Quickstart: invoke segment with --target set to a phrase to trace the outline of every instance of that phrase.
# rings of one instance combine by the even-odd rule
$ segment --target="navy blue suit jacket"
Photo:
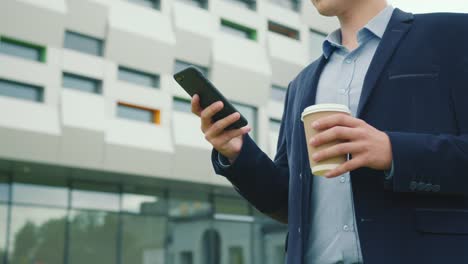
[[[391,181],[386,181],[383,172],[365,168],[355,170],[351,174],[357,223],[364,261],[368,263],[468,263],[468,18],[467,14],[433,14],[413,15],[396,9],[372,61],[366,76],[358,110],[358,117],[378,129],[387,133],[391,141],[395,171]],[[289,85],[275,159],[271,160],[257,146],[248,135],[244,136],[244,142],[239,157],[227,170],[218,165],[217,152],[213,151],[212,161],[216,172],[227,177],[244,197],[262,212],[269,214],[288,214],[287,264],[303,263],[304,247],[310,228],[310,192],[314,176],[310,173],[303,125],[300,116],[304,108],[314,104],[318,80],[322,70],[327,61],[322,57],[304,69]]]

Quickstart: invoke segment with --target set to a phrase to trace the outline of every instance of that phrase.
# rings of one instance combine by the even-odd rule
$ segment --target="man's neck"
[[[357,32],[362,28],[373,18],[381,12],[387,5],[386,0],[377,1],[360,1],[363,3],[361,5],[357,5],[351,9],[348,10],[342,14],[338,15],[339,20],[341,25],[341,35],[342,43],[348,50],[352,50],[356,49],[359,45],[357,39]]]

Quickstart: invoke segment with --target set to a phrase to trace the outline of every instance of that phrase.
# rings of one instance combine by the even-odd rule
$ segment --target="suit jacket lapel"
[[[382,38],[380,43],[372,60],[365,78],[363,87],[358,107],[357,116],[360,117],[365,106],[385,66],[392,56],[403,36],[407,33],[410,28],[414,16],[410,13],[405,13],[399,9],[395,9],[391,19]]]

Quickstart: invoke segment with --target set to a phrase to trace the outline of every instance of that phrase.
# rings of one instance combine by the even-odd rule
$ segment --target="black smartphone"
[[[224,106],[222,110],[215,114],[212,119],[214,123],[215,122],[233,113],[238,112],[240,113],[215,87],[208,79],[204,77],[202,73],[194,67],[191,66],[183,70],[174,74],[174,78],[179,85],[192,97],[196,94],[198,94],[200,99],[200,105],[203,109],[207,107],[213,103],[217,101],[222,101]],[[237,129],[246,126],[248,123],[246,119],[241,114],[240,118],[235,122],[226,128],[226,130],[233,129]]]

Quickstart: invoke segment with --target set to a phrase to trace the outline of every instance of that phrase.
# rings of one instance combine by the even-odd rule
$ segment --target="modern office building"
[[[263,216],[239,197],[227,180],[214,173],[210,161],[211,148],[202,135],[198,118],[190,113],[189,98],[172,78],[173,72],[194,64],[229,98],[248,119],[253,129],[251,134],[262,149],[270,156],[274,155],[286,88],[290,80],[305,66],[320,54],[323,35],[337,27],[336,21],[318,16],[309,1],[282,0],[0,0],[0,263],[21,263],[175,264],[267,264],[283,263],[285,227]]]

